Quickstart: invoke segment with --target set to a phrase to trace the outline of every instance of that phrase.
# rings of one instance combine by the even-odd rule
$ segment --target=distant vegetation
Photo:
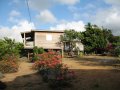
[[[23,44],[15,41],[13,38],[13,40],[9,38],[5,37],[4,39],[0,39],[0,60],[2,60],[2,59],[5,55],[9,55],[14,56],[12,55],[16,56],[19,56],[22,48],[23,48]]]
[[[82,40],[81,41],[84,45],[84,50],[85,48],[84,52],[87,54],[109,54],[113,55],[118,56],[120,55],[120,36],[114,36],[111,31],[111,30],[105,28],[101,28],[96,25],[91,25],[93,24],[89,23],[86,25],[85,26],[86,31],[82,32],[78,32],[74,30],[65,30],[65,34],[61,36],[61,42],[67,42],[65,41],[69,42],[69,47],[71,52],[72,48],[73,50],[74,44],[72,41],[76,39],[78,40]]]

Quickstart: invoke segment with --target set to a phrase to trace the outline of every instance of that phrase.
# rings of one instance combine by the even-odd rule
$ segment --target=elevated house
[[[67,51],[66,50],[70,47],[67,45],[67,42],[60,43],[60,36],[64,34],[64,31],[59,31],[43,30],[30,30],[32,31],[22,32],[21,34],[23,41],[24,45],[24,49],[26,52],[27,54],[28,52],[28,59],[29,57],[29,53],[33,51],[33,49],[35,46],[44,48],[46,50],[50,49],[55,50],[61,50],[62,52],[62,57],[63,55],[63,50]],[[75,42],[75,45],[78,50],[79,48],[79,51],[83,51],[84,49],[84,47],[82,43],[80,42],[82,41],[80,41],[76,40],[72,42]]]
[[[24,51],[25,49],[27,53],[28,51],[28,58],[29,56],[29,52],[31,52],[32,51],[34,46],[41,47],[45,49],[46,50],[50,49],[57,50],[62,50],[63,52],[63,48],[61,43],[60,42],[60,35],[62,35],[65,33],[62,31],[54,31],[46,30],[48,31],[44,30],[38,30],[40,31],[36,30],[32,30],[27,32],[22,32],[21,35],[23,40],[24,46]]]

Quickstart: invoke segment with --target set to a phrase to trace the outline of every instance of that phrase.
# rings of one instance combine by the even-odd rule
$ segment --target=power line
[[[31,16],[29,6],[28,0],[24,0],[26,1],[28,13],[29,17],[29,21],[31,22]]]

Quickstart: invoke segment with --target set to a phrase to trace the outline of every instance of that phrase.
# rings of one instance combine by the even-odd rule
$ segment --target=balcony
[[[32,41],[26,41],[24,45],[24,48],[32,49],[34,46],[34,42]]]

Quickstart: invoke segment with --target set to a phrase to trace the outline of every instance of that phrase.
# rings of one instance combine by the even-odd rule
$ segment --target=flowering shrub
[[[16,59],[18,59],[14,56],[5,55],[7,56],[3,58],[5,60],[0,61],[0,71],[3,73],[10,73],[18,71],[18,68],[19,66]]]
[[[74,72],[69,70],[67,65],[62,63],[61,59],[61,55],[56,52],[50,51],[42,54],[37,55],[39,56],[39,60],[34,63],[33,68],[38,70],[43,78],[43,80],[48,82],[50,85],[50,86],[54,87],[52,86],[56,87],[61,86],[66,86],[64,85],[70,83],[69,81],[73,79],[75,75],[75,74]]]

